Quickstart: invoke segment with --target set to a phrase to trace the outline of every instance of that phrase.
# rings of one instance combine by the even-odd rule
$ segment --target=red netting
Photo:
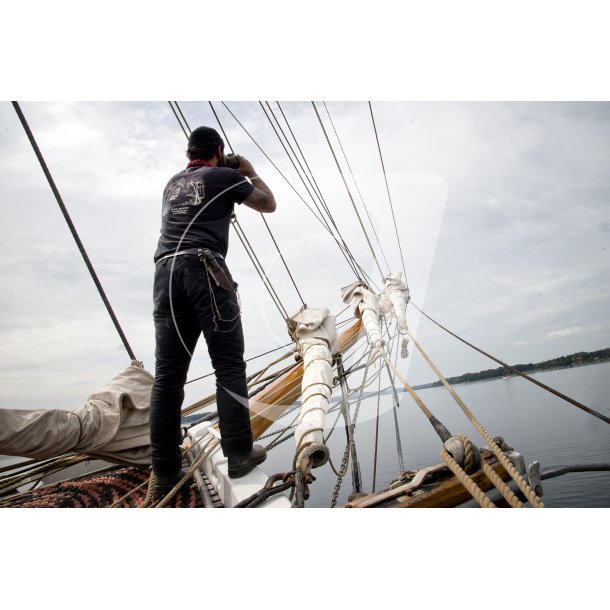
[[[49,485],[45,487],[0,500],[0,508],[105,508],[111,506],[126,494],[149,480],[150,472],[149,468],[125,467],[116,470],[79,477],[69,481]],[[180,490],[168,504],[168,508],[193,508],[202,506],[196,485],[191,485]],[[143,503],[147,493],[147,484],[132,493],[117,506],[123,508],[135,508]]]

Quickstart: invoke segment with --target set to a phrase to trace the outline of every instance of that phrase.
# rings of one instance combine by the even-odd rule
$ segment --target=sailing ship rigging
[[[76,415],[75,444],[52,456],[54,448],[41,448],[34,426],[15,420],[18,414],[12,413],[12,427],[5,427],[5,437],[18,430],[21,435],[15,443],[29,460],[3,469],[0,481],[0,506],[33,506],[69,488],[72,479],[45,486],[45,476],[96,458],[115,464],[75,481],[84,485],[93,477],[122,477],[123,493],[113,489],[104,505],[115,507],[203,506],[208,507],[306,507],[316,469],[328,463],[338,478],[329,506],[337,506],[339,489],[351,469],[352,492],[344,507],[395,507],[460,506],[472,498],[479,506],[542,507],[542,480],[569,471],[610,470],[610,463],[575,464],[545,471],[536,461],[526,466],[524,458],[501,437],[490,435],[410,331],[406,316],[410,306],[456,338],[525,379],[608,424],[610,418],[535,379],[468,342],[427,315],[411,298],[402,244],[372,104],[368,103],[371,125],[379,155],[401,268],[392,269],[367,207],[326,103],[311,102],[312,110],[339,175],[361,236],[361,248],[350,247],[332,206],[324,196],[281,103],[258,102],[307,194],[295,187],[225,102],[221,105],[276,170],[331,239],[346,267],[346,281],[339,289],[345,307],[334,314],[323,304],[314,304],[301,288],[283,253],[279,239],[261,213],[264,228],[300,305],[295,313],[286,306],[283,293],[274,286],[242,224],[234,216],[232,227],[291,339],[280,355],[248,377],[250,415],[254,439],[266,439],[268,451],[293,438],[295,455],[284,471],[269,474],[259,467],[242,481],[230,481],[220,450],[213,394],[183,409],[184,427],[183,454],[186,470],[183,480],[163,499],[153,504],[147,491],[150,480],[145,425],[141,418],[153,380],[137,359],[103,289],[20,106],[13,104],[92,278],[132,363],[106,386],[123,388],[121,393],[98,391]],[[398,471],[388,490],[375,491],[376,468],[368,491],[361,476],[354,433],[365,389],[376,385],[380,396],[382,380],[392,395]],[[415,347],[486,444],[482,449],[465,433],[450,431],[433,413],[403,375],[399,363]],[[411,471],[405,463],[397,411],[400,391],[407,393],[438,435],[440,462]],[[326,443],[342,421],[346,443],[342,456],[332,456]],[[178,102],[168,102],[181,131],[187,138],[191,128]],[[95,417],[101,422],[91,442],[82,439],[82,421]],[[207,102],[231,152],[235,152],[213,103]],[[24,437],[32,438],[32,449],[24,451]],[[55,421],[38,429],[48,431]],[[351,188],[344,167],[350,173]]]

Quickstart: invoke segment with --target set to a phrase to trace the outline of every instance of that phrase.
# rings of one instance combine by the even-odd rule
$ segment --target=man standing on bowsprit
[[[188,368],[199,337],[203,333],[216,377],[216,393],[222,451],[228,459],[229,477],[242,477],[267,458],[265,449],[259,445],[253,446],[248,407],[243,334],[236,288],[224,258],[227,254],[230,222],[235,203],[242,203],[259,212],[274,212],[276,205],[273,194],[244,156],[237,156],[240,165],[236,170],[226,166],[223,141],[216,131],[208,127],[199,127],[190,134],[187,152],[189,162],[186,169],[172,177],[164,190],[161,233],[154,259],[156,264],[154,283],[154,315],[156,346],[155,382],[152,390],[150,409],[150,428],[155,495],[166,495],[181,478],[180,427],[181,411]]]

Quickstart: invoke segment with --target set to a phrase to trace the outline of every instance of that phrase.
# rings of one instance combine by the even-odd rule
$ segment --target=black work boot
[[[265,461],[267,454],[265,448],[260,445],[254,445],[251,451],[245,455],[237,456],[232,456],[228,458],[228,473],[230,478],[238,478],[246,475],[257,465]]]
[[[185,473],[182,469],[180,471],[172,475],[155,475],[153,480],[152,495],[153,501],[158,501],[164,498],[175,486],[182,478]],[[190,484],[188,478],[178,491],[182,490]]]

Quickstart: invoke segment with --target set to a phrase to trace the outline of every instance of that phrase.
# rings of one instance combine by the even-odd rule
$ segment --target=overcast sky
[[[610,231],[610,103],[429,103],[373,102],[373,106],[413,301],[449,329],[509,363],[534,362],[581,350],[590,351],[610,346],[608,255]],[[1,239],[4,247],[0,331],[1,407],[74,407],[128,363],[127,355],[96,291],[10,102],[0,104]],[[154,371],[154,337],[151,312],[152,259],[159,233],[161,192],[168,178],[185,166],[185,138],[167,102],[144,103],[22,103],[22,107],[110,301],[137,356],[149,370]],[[336,245],[293,189],[312,205],[258,102],[226,102],[240,121],[288,179],[289,185],[219,102],[215,105],[233,149],[249,158],[277,196],[277,211],[266,218],[307,305],[341,311],[340,288],[356,279]],[[358,186],[354,185],[322,103],[317,103],[383,270],[403,271],[367,102],[326,103]],[[281,104],[344,238],[363,267],[378,284],[380,275],[310,102]],[[248,357],[289,342],[282,320],[270,300],[234,232],[227,260],[240,287]],[[446,376],[497,366],[419,316],[411,306],[407,321]],[[288,312],[296,312],[301,303],[258,213],[239,207],[237,216]],[[215,124],[208,102],[180,103],[190,127]],[[416,356],[400,364],[412,385],[434,380],[434,374]],[[191,369],[190,378],[211,371],[202,340]],[[199,396],[211,385],[191,384],[186,398]],[[361,194],[382,246],[380,251],[360,199]]]
[[[291,99],[380,100],[608,100],[606,9],[598,2],[513,2],[508,6],[476,0],[424,3],[357,2],[257,3],[235,0],[229,4],[182,1],[175,4],[107,1],[101,11],[67,0],[33,1],[4,8],[2,100]],[[414,301],[450,329],[509,362],[532,362],[572,352],[608,347],[609,147],[609,103],[567,103],[387,103],[373,102]],[[10,103],[0,102],[0,228],[3,250],[0,332],[0,407],[74,407],[128,363],[127,355],[104,309]],[[22,106],[136,356],[153,371],[152,258],[158,237],[162,190],[168,178],[185,166],[185,139],[167,103],[63,103],[24,102]],[[248,156],[277,195],[279,209],[267,219],[308,304],[340,310],[339,289],[354,279],[336,247],[297,196],[227,114],[216,105],[235,150]],[[425,560],[410,568],[420,583],[437,584],[435,531],[471,534],[460,518],[494,516],[463,511],[442,514],[421,512],[409,514],[410,527],[364,511],[355,522],[329,512],[307,513],[339,550],[357,534],[360,546],[379,549],[377,577],[393,582],[404,567],[404,545],[394,544],[397,531],[407,534]],[[36,569],[42,592],[57,584],[53,566],[71,567],[71,588],[88,585],[95,559],[75,564],[73,549],[83,541],[79,521],[92,515],[79,512],[53,513],[51,523],[30,512],[20,528],[12,512],[4,538],[11,564]],[[401,269],[383,178],[365,101],[327,104],[392,268]],[[309,102],[282,105],[344,235],[359,260],[377,282],[379,276]],[[247,357],[288,341],[286,332],[234,234],[227,259],[242,291]],[[580,558],[595,556],[586,546],[601,532],[590,512],[565,530],[566,512],[556,512],[534,522],[540,566],[565,572],[566,547]],[[407,319],[424,346],[446,375],[496,366],[417,316],[411,307]],[[289,310],[300,304],[259,217],[249,209],[238,209],[238,217]],[[302,188],[256,101],[229,105],[302,194]],[[580,560],[569,565],[571,587],[557,589],[562,601],[576,595],[594,605],[606,593],[594,586],[597,564]],[[139,513],[123,532],[133,548],[147,550],[162,514]],[[201,527],[199,521],[187,530],[191,547],[213,548],[223,556],[227,527]],[[246,546],[260,547],[261,523],[277,532],[277,515],[263,512],[241,530],[231,514],[230,528]],[[82,522],[104,563],[113,560],[105,526],[92,527]],[[215,123],[206,102],[181,104],[191,126]],[[415,358],[399,365],[413,384],[433,380],[433,374]],[[496,537],[509,545],[527,524],[520,518],[514,537],[507,520],[487,522]],[[340,561],[347,579],[370,582],[370,565]],[[277,583],[291,583],[291,562],[272,562]],[[210,371],[205,349],[198,351],[190,376]],[[187,401],[207,393],[209,385],[190,384]],[[166,536],[168,553],[175,548],[175,522]],[[20,590],[19,575],[32,572],[12,570],[12,580]],[[442,581],[453,584],[451,571],[444,571]],[[153,553],[164,543],[155,533]],[[29,533],[37,551],[22,542]],[[557,526],[573,535],[557,537]],[[151,579],[149,561],[141,577]],[[118,513],[101,511],[106,520]]]

